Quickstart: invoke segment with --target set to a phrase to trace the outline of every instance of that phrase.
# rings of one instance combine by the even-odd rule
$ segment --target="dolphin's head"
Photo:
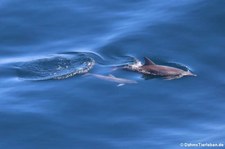
[[[197,76],[197,75],[192,73],[192,72],[188,70],[189,71],[185,71],[183,74],[183,76]]]

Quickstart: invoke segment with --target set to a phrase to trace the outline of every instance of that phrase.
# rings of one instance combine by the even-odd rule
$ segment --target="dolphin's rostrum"
[[[158,77],[162,77],[168,80],[180,78],[184,76],[198,76],[189,71],[190,70],[185,71],[181,69],[169,66],[159,65],[156,64],[148,58],[146,57],[144,57],[145,61],[145,64],[141,64],[140,62],[128,67],[123,67],[126,69],[134,71],[141,73],[145,75],[149,75]]]

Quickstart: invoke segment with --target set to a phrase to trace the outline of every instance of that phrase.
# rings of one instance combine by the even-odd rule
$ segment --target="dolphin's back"
[[[157,65],[148,65],[146,66],[142,66],[142,68],[140,68],[147,72],[148,73],[153,75],[168,76],[174,76],[181,75],[183,71],[183,70],[176,68],[167,66]]]
[[[131,84],[134,83],[138,83],[134,80],[132,80],[121,78],[116,77],[112,75],[104,76],[106,75],[94,74],[90,74],[93,76],[100,79],[109,81],[118,83],[122,84],[120,83],[124,84],[128,84],[127,83]]]

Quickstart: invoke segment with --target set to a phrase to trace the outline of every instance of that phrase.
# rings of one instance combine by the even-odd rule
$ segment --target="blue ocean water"
[[[225,50],[225,1],[221,0],[149,0],[99,1],[95,0],[85,1],[77,0],[55,1],[47,0],[43,1],[27,0],[0,0],[0,90],[0,149],[7,149],[124,149],[179,149],[181,143],[225,143],[225,136],[224,132],[225,126],[224,110],[225,102],[225,65],[224,60]],[[149,57],[158,63],[174,63],[186,66],[199,76],[189,77],[168,81],[161,79],[144,79],[141,74],[118,70],[113,71],[112,66],[131,62],[129,56],[143,61],[144,56]],[[57,80],[47,78],[50,76],[66,74],[65,69],[54,67],[58,64],[73,69],[79,69],[84,66],[77,61],[71,62],[68,54],[74,56],[87,55],[96,61],[90,72],[105,75],[112,74],[116,76],[137,81],[137,84],[129,84],[119,87],[114,82],[109,82],[85,75],[75,75],[69,78]]]

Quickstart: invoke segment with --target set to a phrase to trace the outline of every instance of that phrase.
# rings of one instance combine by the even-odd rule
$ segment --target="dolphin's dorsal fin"
[[[146,57],[144,57],[145,63],[144,65],[155,65],[155,63],[148,58]]]

